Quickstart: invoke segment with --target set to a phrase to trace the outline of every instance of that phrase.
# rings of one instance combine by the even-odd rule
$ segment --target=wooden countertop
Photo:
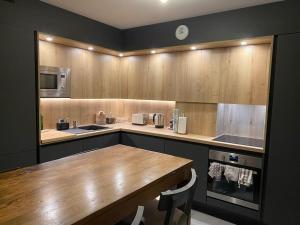
[[[59,139],[58,135],[52,135],[57,138],[52,138],[52,136],[47,134],[49,130],[42,131],[42,135],[41,143],[42,145],[47,144],[59,142],[68,140],[81,138],[93,136],[110,133],[121,131],[154,136],[172,139],[191,142],[196,143],[205,144],[218,147],[225,147],[239,150],[252,152],[259,153],[264,153],[264,148],[229,143],[220,142],[212,140],[216,137],[205,136],[193,134],[186,134],[184,135],[175,133],[170,130],[166,128],[162,129],[158,129],[153,126],[149,125],[143,126],[133,125],[129,123],[115,123],[117,124],[107,125],[110,129],[106,130],[97,131],[83,134],[75,135],[68,137],[62,135]],[[52,132],[56,132],[53,129]]]
[[[168,189],[174,185],[184,181],[189,177],[192,161],[187,159],[181,158],[159,153],[121,145],[116,146],[64,158],[59,160],[0,174],[0,225],[35,225],[103,224],[107,225],[114,224],[135,210],[138,205],[156,197],[160,192]]]

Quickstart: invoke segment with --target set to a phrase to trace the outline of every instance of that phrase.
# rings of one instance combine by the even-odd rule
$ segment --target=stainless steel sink
[[[84,126],[79,126],[78,128],[80,129],[92,131],[107,129],[109,129],[109,127],[102,126],[98,125],[88,125]]]
[[[64,130],[64,132],[75,134],[82,134],[91,132],[101,130],[109,129],[109,127],[102,126],[98,125],[83,125],[85,126],[80,126],[77,128],[71,128],[67,130]]]

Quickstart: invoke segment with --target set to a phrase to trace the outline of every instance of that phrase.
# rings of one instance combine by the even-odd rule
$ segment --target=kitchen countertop
[[[216,137],[205,136],[194,134],[184,134],[186,135],[174,133],[173,134],[172,130],[166,129],[168,128],[158,129],[151,125],[141,126],[137,125],[133,125],[130,123],[115,123],[117,124],[104,125],[110,128],[109,129],[96,131],[80,134],[73,134],[61,131],[51,130],[43,130],[41,133],[41,144],[44,145],[54,143],[61,142],[74,139],[77,139],[94,136],[105,134],[113,133],[121,131],[154,136],[172,139],[197,143],[220,147],[224,147],[252,152],[260,153],[264,153],[264,148],[244,145],[238,144],[228,143],[212,140]]]

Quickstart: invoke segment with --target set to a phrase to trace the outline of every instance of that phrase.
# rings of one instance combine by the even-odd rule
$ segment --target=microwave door
[[[51,90],[57,90],[58,88],[58,81],[57,74],[51,74],[41,73],[40,76],[40,89]]]

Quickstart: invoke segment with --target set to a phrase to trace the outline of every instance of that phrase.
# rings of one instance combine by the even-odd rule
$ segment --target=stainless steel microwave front
[[[70,98],[71,96],[71,70],[68,68],[51,67],[47,66],[40,66],[39,70],[40,92],[40,97],[45,98]]]

